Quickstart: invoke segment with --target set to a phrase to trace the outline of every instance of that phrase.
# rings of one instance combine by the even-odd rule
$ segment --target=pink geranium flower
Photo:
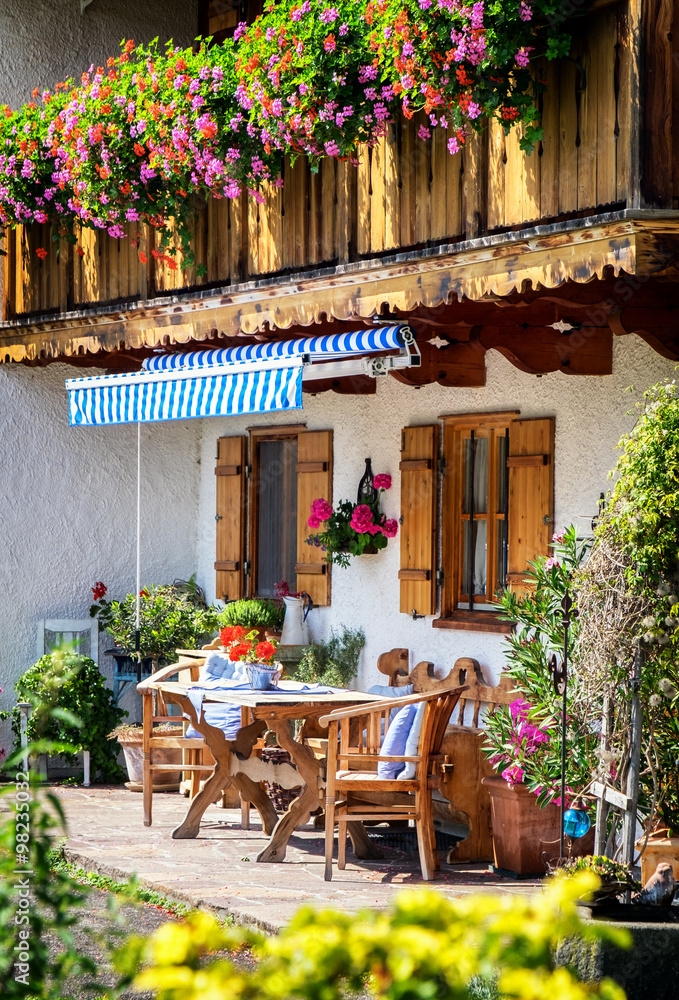
[[[395,537],[398,531],[398,522],[394,519],[386,519],[383,528],[383,532],[386,537],[389,538]]]
[[[373,524],[373,514],[370,508],[367,504],[359,504],[354,509],[350,523],[350,526],[358,533],[367,533]]]
[[[391,488],[392,480],[390,474],[379,474],[373,477],[373,485],[377,490],[382,489],[387,490]]]
[[[332,515],[333,511],[332,506],[328,501],[323,498],[318,498],[312,502],[312,516],[318,519],[319,522],[327,521]],[[319,525],[313,525],[316,527]]]

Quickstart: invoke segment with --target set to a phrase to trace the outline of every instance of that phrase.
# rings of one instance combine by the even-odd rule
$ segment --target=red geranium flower
[[[255,655],[258,661],[263,663],[270,662],[275,652],[275,645],[271,642],[266,640],[258,643],[255,647]]]
[[[241,643],[233,646],[232,647],[229,652],[229,659],[234,662],[244,659],[251,650],[251,643]]]
[[[107,592],[107,588],[102,581],[97,581],[92,589],[93,596],[95,601],[99,600],[105,596]]]
[[[224,646],[229,646],[235,642],[243,638],[248,634],[248,630],[240,626],[227,626],[220,631],[220,640]]]

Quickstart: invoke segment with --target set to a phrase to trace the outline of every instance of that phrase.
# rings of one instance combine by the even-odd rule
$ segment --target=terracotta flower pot
[[[122,734],[117,737],[119,743],[123,750],[126,765],[130,782],[134,784],[143,784],[143,772],[142,741],[141,734],[134,732]],[[182,764],[182,752],[180,748],[171,749],[158,749],[153,751],[153,762],[163,764]],[[177,784],[181,779],[181,768],[176,771],[161,771],[152,773],[154,787]]]
[[[560,844],[561,816],[560,807],[553,804],[541,808],[537,802],[537,797],[524,785],[509,785],[500,775],[482,778],[482,784],[488,790],[490,798],[494,861],[497,868],[519,875],[541,875],[547,872],[549,862],[558,857]],[[571,856],[579,856],[591,853],[593,846],[593,830],[587,836],[571,843]]]

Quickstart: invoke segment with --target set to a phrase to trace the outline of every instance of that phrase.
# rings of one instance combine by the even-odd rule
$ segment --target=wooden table
[[[306,746],[292,736],[290,720],[314,720],[334,709],[383,700],[380,696],[348,691],[324,694],[301,690],[305,685],[291,681],[280,681],[279,686],[286,694],[269,691],[203,689],[200,683],[186,684],[164,681],[145,682],[145,688],[161,693],[165,701],[178,704],[195,729],[203,737],[215,760],[215,766],[202,789],[192,800],[185,819],[172,833],[173,840],[197,837],[201,819],[206,809],[230,783],[234,784],[245,801],[252,803],[260,814],[264,832],[271,839],[256,859],[261,862],[280,862],[285,858],[287,844],[295,828],[306,823],[314,810],[324,805],[325,791],[324,763]],[[188,694],[191,689],[204,691],[203,703],[219,703],[237,705],[241,708],[241,727],[233,740],[226,739],[224,731],[205,722],[203,708],[198,714]],[[294,764],[270,764],[253,752],[256,743],[267,728],[276,734],[279,745],[289,752]],[[260,786],[261,781],[275,782],[289,788],[303,785],[303,789],[280,819],[270,799]],[[362,858],[381,857],[368,838],[361,823],[353,823],[349,831],[356,855]],[[144,797],[152,795],[150,760],[147,756],[144,762]]]

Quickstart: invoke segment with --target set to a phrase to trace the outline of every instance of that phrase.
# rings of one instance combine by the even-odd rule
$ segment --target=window
[[[269,428],[250,428],[249,437],[225,437],[218,440],[216,472],[216,570],[217,596],[225,601],[247,596],[273,596],[275,582],[286,579],[291,590],[306,591],[318,605],[330,604],[330,575],[321,550],[305,543],[310,532],[307,523],[312,500],[322,496],[332,501],[332,431],[307,431],[302,424]]]
[[[89,618],[82,620],[42,620],[38,622],[37,653],[39,658],[64,644],[68,644],[74,653],[90,658],[98,664],[98,623],[96,619]]]
[[[552,418],[521,420],[518,411],[443,417],[442,463],[438,466],[438,426],[403,429],[401,470],[402,510],[401,559],[401,612],[432,615],[437,611],[437,582],[440,586],[440,616],[434,626],[499,631],[509,628],[495,617],[493,602],[505,585],[522,589],[528,561],[549,550],[553,522],[554,422]],[[440,493],[439,538],[436,533],[439,478]]]
[[[253,496],[251,530],[254,534],[251,547],[253,557],[252,564],[253,590],[259,597],[275,597],[274,584],[282,580],[291,581],[296,580],[297,546],[297,435],[269,439],[265,437],[253,439],[252,486]]]
[[[497,593],[505,587],[508,564],[508,488],[509,416],[501,413],[497,418],[485,418],[472,422],[469,417],[447,421],[444,433],[445,468],[450,478],[442,514],[442,530],[450,535],[448,544],[452,557],[448,570],[452,578],[447,589],[454,610],[491,610]]]

